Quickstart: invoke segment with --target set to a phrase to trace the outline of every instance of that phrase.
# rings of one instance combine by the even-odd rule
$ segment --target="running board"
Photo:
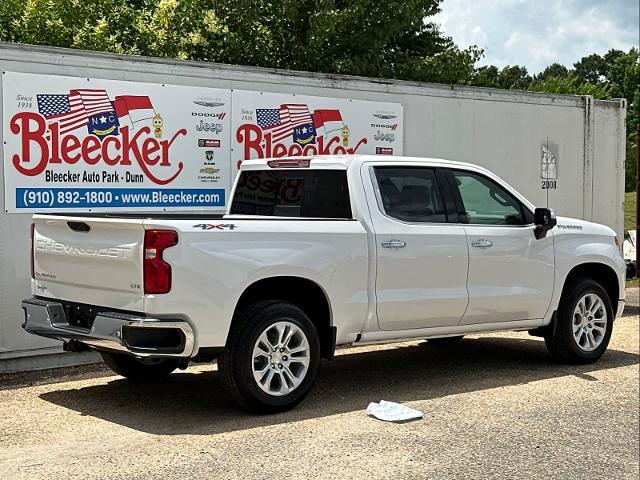
[[[358,340],[352,345],[361,345],[385,343],[392,343],[408,341],[419,339],[438,338],[452,336],[477,334],[490,332],[507,331],[524,331],[539,327],[544,326],[544,319],[536,319],[534,320],[526,320],[480,324],[463,325],[392,331],[379,331],[363,333]]]

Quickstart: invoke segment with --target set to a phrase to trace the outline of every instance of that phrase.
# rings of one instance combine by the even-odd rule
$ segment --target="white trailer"
[[[538,206],[550,205],[560,215],[598,222],[612,227],[623,239],[623,209],[626,105],[624,100],[600,101],[588,96],[567,96],[332,75],[116,55],[54,48],[0,44],[2,115],[0,131],[3,166],[0,176],[0,315],[0,372],[48,367],[95,360],[94,355],[62,353],[60,343],[25,334],[21,327],[23,316],[19,301],[30,296],[29,227],[33,210],[50,211],[56,208],[36,202],[26,206],[27,198],[19,200],[17,191],[28,192],[31,186],[43,186],[43,174],[17,178],[15,163],[17,126],[9,126],[20,98],[14,98],[16,86],[32,84],[47,87],[40,92],[55,95],[68,91],[73,78],[93,86],[109,85],[121,90],[127,84],[134,93],[166,87],[171,104],[165,108],[174,116],[196,116],[192,100],[175,92],[193,95],[200,90],[217,94],[204,96],[200,104],[212,105],[229,103],[228,118],[197,119],[190,126],[199,143],[220,147],[199,165],[198,182],[218,182],[225,194],[243,154],[239,123],[250,119],[265,129],[273,127],[269,116],[277,109],[262,109],[257,100],[262,95],[280,105],[280,117],[299,114],[290,109],[303,103],[317,106],[312,115],[316,126],[333,122],[339,106],[354,119],[349,129],[338,130],[335,148],[356,148],[353,140],[361,137],[369,150],[355,153],[389,153],[448,159],[474,163],[492,170]],[[272,155],[304,153],[306,139],[295,139],[279,149],[270,147]],[[220,211],[229,195],[223,195],[209,207],[201,203],[192,208]],[[81,208],[57,208],[66,211],[88,211],[85,203]],[[44,109],[32,99],[34,113]],[[156,203],[153,210],[174,210]],[[64,185],[68,177],[62,176],[56,186]],[[92,210],[110,210],[103,203]],[[32,168],[34,163],[22,163],[23,168]],[[55,104],[59,97],[44,99]],[[68,165],[70,174],[79,166]],[[256,156],[256,150],[248,151],[247,155]],[[132,126],[136,120],[128,114]]]

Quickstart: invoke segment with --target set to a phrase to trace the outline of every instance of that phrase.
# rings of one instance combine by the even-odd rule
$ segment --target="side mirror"
[[[553,228],[557,225],[557,221],[555,211],[551,209],[545,208],[536,208],[534,215],[534,222],[536,226],[534,232],[537,239],[544,238],[547,231]]]

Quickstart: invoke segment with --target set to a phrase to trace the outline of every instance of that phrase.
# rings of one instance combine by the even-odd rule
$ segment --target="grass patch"
[[[624,209],[624,226],[625,230],[631,230],[636,228],[636,192],[625,192]]]
[[[626,288],[631,288],[633,287],[638,288],[640,283],[640,279],[638,277],[634,277],[626,280]]]

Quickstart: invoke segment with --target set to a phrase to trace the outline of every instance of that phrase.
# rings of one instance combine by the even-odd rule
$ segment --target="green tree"
[[[478,68],[475,73],[473,79],[473,84],[477,86],[487,87],[500,88],[499,83],[499,76],[500,72],[496,66],[490,65]]]
[[[499,72],[498,83],[499,87],[506,89],[515,89],[522,90],[526,89],[532,80],[525,67],[520,67],[518,64],[513,66],[506,66]]]
[[[579,78],[586,82],[594,84],[606,79],[606,75],[608,70],[607,63],[603,57],[595,53],[584,57],[578,62],[574,63],[575,73]]]
[[[581,95],[590,95],[597,99],[608,99],[612,98],[611,92],[612,86],[604,83],[594,84],[582,81],[575,73],[564,77],[560,76],[556,77],[552,76],[545,78],[540,78],[535,80],[528,86],[528,90],[532,91],[558,94]]]
[[[470,83],[474,67],[482,52],[476,46],[461,50],[428,19],[439,11],[439,0],[279,0],[65,0],[5,0],[0,18],[0,40],[166,57],[290,69],[450,83]]]
[[[569,73],[568,69],[565,66],[558,63],[553,63],[545,68],[540,74],[534,76],[534,80],[544,80],[550,77],[566,77]]]

